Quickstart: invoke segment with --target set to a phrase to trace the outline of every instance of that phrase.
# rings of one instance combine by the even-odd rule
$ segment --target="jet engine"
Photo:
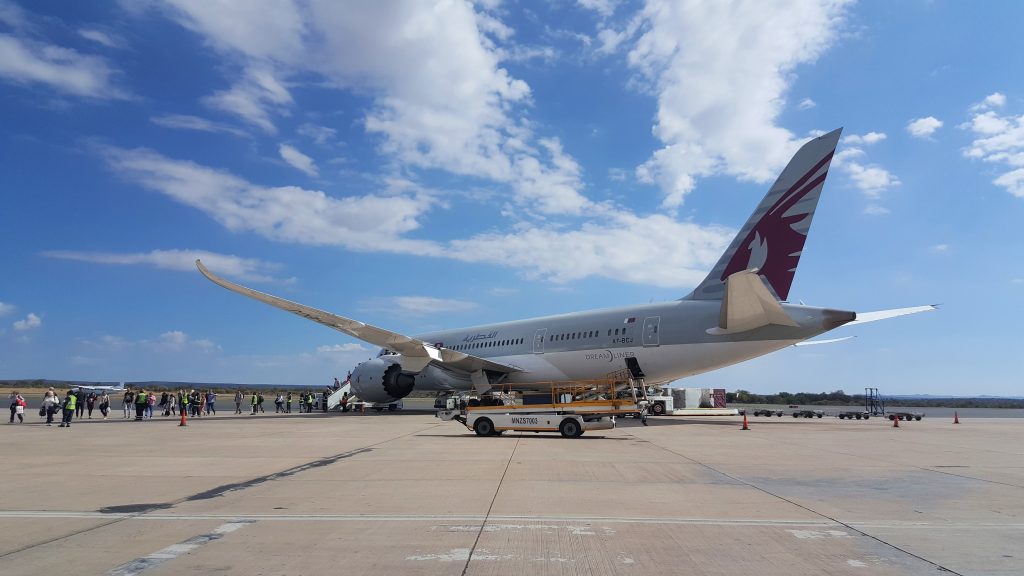
[[[351,384],[355,395],[363,401],[378,403],[388,403],[408,396],[413,390],[415,383],[415,375],[402,372],[402,367],[396,356],[383,356],[363,362],[356,366],[351,375]]]

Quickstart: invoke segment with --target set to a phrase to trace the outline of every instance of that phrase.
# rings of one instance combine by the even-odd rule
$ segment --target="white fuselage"
[[[769,353],[825,332],[849,320],[847,313],[812,307],[784,305],[788,315],[797,323],[798,327],[768,326],[740,334],[715,336],[706,331],[717,325],[720,301],[681,301],[576,313],[430,333],[416,336],[421,340],[519,368],[509,374],[504,382],[526,385],[534,383],[597,379],[625,369],[627,358],[635,358],[648,383],[662,383],[720,368]],[[416,389],[470,389],[470,377],[432,364],[416,376]]]

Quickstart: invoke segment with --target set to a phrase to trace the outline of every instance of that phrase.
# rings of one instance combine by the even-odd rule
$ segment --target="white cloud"
[[[319,354],[334,354],[356,352],[367,352],[371,349],[360,343],[344,343],[346,344],[324,345],[317,347],[316,352]]]
[[[846,174],[850,179],[854,186],[860,190],[871,200],[878,200],[884,192],[901,184],[900,180],[886,169],[875,164],[868,164],[866,158],[866,153],[863,148],[852,146],[841,149],[834,155],[832,163],[833,168]],[[844,142],[868,145],[879,142],[887,137],[884,133],[871,132],[864,135],[852,135],[844,138]],[[890,211],[877,204],[873,203],[864,209],[865,214],[886,214]]]
[[[320,174],[312,158],[304,154],[292,146],[285,144],[279,144],[279,153],[282,159],[287,163],[298,170],[312,177],[316,177]]]
[[[0,79],[24,85],[42,85],[65,94],[96,99],[124,99],[128,97],[127,92],[115,86],[113,79],[115,71],[104,58],[82,54],[71,49],[8,34],[0,34]]]
[[[18,331],[24,331],[34,329],[40,327],[42,324],[41,318],[33,313],[29,313],[24,319],[13,322],[13,328]]]
[[[517,203],[546,214],[579,214],[592,206],[581,193],[580,169],[556,139],[536,136],[523,111],[529,104],[530,88],[499,65],[502,59],[516,56],[520,47],[499,47],[513,32],[485,7],[463,2],[385,4],[369,2],[343,5],[329,0],[314,0],[300,7],[288,1],[265,1],[245,12],[217,3],[165,0],[166,13],[202,37],[246,72],[230,88],[204,98],[208,105],[240,117],[269,133],[275,133],[274,115],[289,113],[293,101],[287,87],[290,78],[298,76],[320,78],[332,87],[370,94],[373,102],[363,121],[366,131],[380,137],[381,151],[409,168],[440,169],[454,174],[486,178],[509,186]]]
[[[1002,187],[1015,196],[1024,198],[1024,116],[1003,115],[990,108],[1004,106],[1007,98],[998,92],[985,98],[982,102],[971,107],[972,118],[960,127],[973,132],[974,140],[963,152],[966,157],[980,160],[1000,167],[1003,172],[993,180],[994,184]]]
[[[386,311],[394,314],[405,315],[421,315],[462,312],[478,308],[477,303],[459,300],[421,296],[400,296],[387,298],[375,298],[362,302],[362,308],[368,310]]]
[[[247,281],[258,282],[293,282],[293,279],[282,280],[270,275],[283,267],[279,264],[255,259],[215,253],[201,250],[155,250],[143,253],[126,253],[63,251],[44,251],[46,257],[112,265],[148,265],[161,269],[196,273],[195,260],[201,259],[206,266],[217,273]]]
[[[630,65],[639,72],[642,84],[658,96],[658,111],[653,133],[665,145],[636,171],[640,180],[661,185],[666,209],[678,208],[699,178],[723,173],[748,181],[766,182],[776,176],[801,142],[791,132],[775,124],[785,104],[785,95],[799,65],[813,62],[835,41],[847,1],[805,0],[735,4],[696,1],[676,3],[660,0],[648,0],[642,12],[643,32],[628,55]]]
[[[693,286],[700,281],[724,250],[736,231],[718,227],[704,227],[688,222],[679,222],[665,215],[638,216],[623,212],[615,212],[586,223],[576,230],[564,230],[556,226],[528,225],[511,232],[484,234],[468,239],[451,241],[449,250],[456,259],[472,262],[491,263],[498,262],[524,270],[531,277],[541,277],[557,282],[567,282],[591,276],[598,276],[616,280],[667,287]]]
[[[0,302],[0,317],[11,313],[16,309],[16,306],[2,302]]]
[[[206,353],[212,352],[221,348],[209,339],[195,339],[180,330],[174,330],[162,333],[156,340],[144,340],[139,343],[140,345],[157,352],[166,353],[189,351],[192,352],[196,351]]]
[[[242,137],[249,137],[248,133],[244,131],[225,124],[214,122],[200,117],[189,115],[164,115],[150,118],[153,123],[167,128],[178,129],[191,130],[214,133],[224,133]]]
[[[854,134],[847,136],[843,139],[844,143],[851,145],[870,145],[884,140],[888,137],[885,133],[874,132],[870,132],[863,135],[858,135]]]
[[[276,241],[313,245],[335,245],[357,250],[397,252],[425,255],[438,253],[438,247],[432,242],[406,239],[401,236],[420,227],[420,218],[436,203],[430,196],[414,191],[382,196],[370,195],[336,198],[316,190],[309,190],[294,186],[268,187],[256,185],[232,174],[186,161],[171,159],[147,149],[130,150],[108,147],[99,150],[109,165],[120,175],[147,188],[161,193],[183,204],[199,209],[232,231],[250,231]]]
[[[275,77],[275,73],[271,69],[255,67],[248,69],[244,77],[227,90],[218,91],[203,99],[203,103],[214,109],[238,116],[269,134],[276,134],[276,128],[271,118],[271,112],[285,113],[293,101],[291,94]]]
[[[999,92],[996,92],[985,97],[982,101],[971,106],[970,111],[973,112],[978,112],[993,108],[1000,108],[1006,105],[1006,99],[1005,95]]]
[[[487,233],[443,243],[405,238],[406,234],[418,229],[422,218],[438,201],[407,182],[394,183],[386,196],[370,195],[340,198],[294,186],[268,187],[253,184],[235,175],[190,162],[170,159],[147,149],[128,150],[109,147],[99,150],[111,167],[125,178],[202,211],[232,231],[254,232],[272,240],[311,245],[333,245],[361,251],[394,252],[508,266],[523,270],[527,275],[565,282],[595,275],[625,281],[676,287],[691,286],[700,280],[724,249],[735,231],[676,221],[664,215],[637,216],[624,209],[597,210],[575,231],[557,223],[525,223],[500,233]],[[565,253],[574,254],[572,261],[566,263]]]
[[[337,132],[335,129],[310,123],[304,123],[297,129],[297,133],[313,140],[316,144],[321,145],[326,144],[335,138]]]
[[[848,174],[856,187],[862,191],[870,198],[879,198],[884,191],[901,184],[898,178],[884,168],[874,165],[865,165],[855,162],[847,162],[841,166]]]
[[[117,49],[125,48],[125,41],[118,36],[95,28],[82,28],[78,30],[79,35],[84,38],[102,45],[108,48]]]
[[[628,174],[627,171],[620,168],[608,168],[608,178],[613,181],[618,182],[624,182],[627,178]]]
[[[799,102],[797,106],[798,110],[807,110],[816,107],[816,102],[809,98],[805,98]]]
[[[939,254],[946,253],[951,249],[949,244],[942,243],[931,246],[930,250],[934,253]]]
[[[872,215],[885,215],[890,213],[890,210],[882,206],[875,204],[868,204],[863,211],[865,214]]]
[[[929,116],[910,121],[907,125],[907,131],[913,136],[919,138],[929,138],[935,131],[943,126],[943,122],[933,117]]]
[[[618,3],[616,0],[576,0],[577,4],[581,7],[585,9],[591,10],[606,18],[612,16]]]

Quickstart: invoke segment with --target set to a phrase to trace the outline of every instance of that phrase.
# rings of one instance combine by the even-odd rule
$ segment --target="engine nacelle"
[[[366,361],[356,366],[351,375],[351,383],[354,394],[360,399],[368,402],[381,403],[388,403],[408,396],[413,390],[415,383],[415,375],[402,372],[402,367],[395,356],[384,356]]]

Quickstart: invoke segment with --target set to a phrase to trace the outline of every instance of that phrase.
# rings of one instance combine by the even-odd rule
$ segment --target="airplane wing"
[[[504,372],[518,372],[519,368],[445,348],[437,348],[433,344],[355,320],[340,316],[245,287],[221,278],[211,273],[197,258],[196,266],[205,277],[219,286],[329,327],[371,344],[392,350],[407,357],[423,359],[424,364],[432,360],[453,368],[470,372],[485,370]]]
[[[938,310],[938,305],[927,305],[925,306],[920,306],[879,311],[862,313],[858,312],[856,315],[856,319],[843,325],[844,327],[902,316],[935,310]]]

